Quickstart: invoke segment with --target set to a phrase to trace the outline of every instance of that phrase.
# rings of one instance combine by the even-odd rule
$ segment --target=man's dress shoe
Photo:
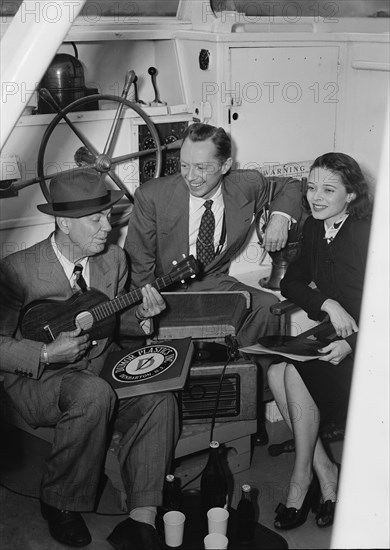
[[[118,524],[107,538],[107,540],[115,550],[161,550],[161,547],[157,531],[151,525],[136,521],[128,517],[126,520]]]
[[[60,510],[41,501],[41,511],[43,518],[48,521],[49,529],[51,535],[54,539],[63,544],[74,547],[81,547],[89,544],[92,539],[89,531],[80,513],[66,510]]]

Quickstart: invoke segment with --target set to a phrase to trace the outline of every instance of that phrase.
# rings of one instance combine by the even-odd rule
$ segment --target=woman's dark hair
[[[216,157],[222,165],[231,155],[231,139],[222,127],[218,128],[214,126],[202,123],[194,123],[188,127],[183,137],[183,142],[187,138],[194,142],[204,141],[210,138],[216,147]]]
[[[371,217],[372,213],[373,201],[367,181],[358,163],[353,158],[346,154],[335,152],[330,152],[318,157],[313,163],[310,169],[310,173],[315,168],[321,168],[329,170],[339,175],[347,193],[353,193],[357,196],[348,204],[347,211],[351,216],[357,219],[366,219]]]

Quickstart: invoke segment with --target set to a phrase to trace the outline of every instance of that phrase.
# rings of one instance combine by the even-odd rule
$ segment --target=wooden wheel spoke
[[[40,176],[33,178],[32,179],[14,183],[13,186],[15,189],[20,190],[28,186],[33,184],[42,182],[42,180],[47,180],[52,178],[56,174],[46,174],[46,175],[39,177]],[[79,170],[85,169],[85,166],[76,166],[66,170],[62,171],[63,175],[64,173],[73,172]],[[90,164],[92,165],[88,165],[89,168],[96,168],[95,164]]]
[[[150,149],[139,151],[116,157],[111,158],[111,163],[114,164],[119,164],[123,162],[152,154],[156,152],[158,148],[153,148],[155,149]]]
[[[67,117],[67,113],[63,110],[61,108],[47,89],[44,88],[40,91],[40,95],[54,108],[60,118],[61,117],[63,119],[73,132],[88,150],[91,153],[96,157],[99,154],[96,148],[89,141],[84,135],[83,133],[79,131],[75,124]]]
[[[125,185],[116,173],[112,170],[108,171],[108,175],[119,188],[124,191],[125,194],[128,199],[133,203],[134,200],[132,196],[129,192]]]
[[[183,143],[181,139],[174,142],[168,144],[162,145],[159,147],[138,151],[124,155],[112,158],[111,161],[112,164],[118,164],[123,162],[141,157],[150,155],[154,153],[158,153],[159,150],[163,151],[166,150],[172,150],[179,149]]]
[[[98,150],[94,147],[90,141],[85,137],[83,133],[79,131],[73,122],[65,115],[62,117],[68,125],[78,138],[93,156],[96,158],[99,154]]]
[[[104,148],[103,155],[110,156],[112,152],[119,129],[121,115],[124,107],[124,103],[126,99],[129,92],[130,88],[133,83],[135,79],[135,72],[131,69],[126,75],[124,87],[121,96],[110,130],[105,147]]]

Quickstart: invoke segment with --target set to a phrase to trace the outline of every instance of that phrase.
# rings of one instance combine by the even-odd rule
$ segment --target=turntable
[[[216,417],[216,422],[255,420],[257,408],[257,369],[253,363],[239,355],[235,337],[249,310],[250,304],[249,292],[162,292],[167,306],[160,316],[155,338],[161,340],[180,338],[191,336],[195,350],[186,385],[179,395],[183,424],[209,423],[214,411],[222,372],[230,353],[231,357],[222,380]]]

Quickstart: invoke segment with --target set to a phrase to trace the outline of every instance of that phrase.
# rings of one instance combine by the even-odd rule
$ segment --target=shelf
[[[119,16],[117,17],[103,17],[95,23],[83,20],[81,17],[77,18],[67,36],[65,40],[74,41],[96,41],[119,40],[151,40],[172,39],[178,30],[188,30],[192,28],[191,23],[178,20],[174,17],[170,18],[146,17]]]
[[[158,120],[158,117],[164,117],[164,121],[174,122],[176,120],[182,120],[184,116],[190,120],[193,115],[189,110],[187,105],[183,104],[182,105],[147,107],[142,109],[153,121]],[[67,116],[71,122],[85,122],[105,120],[112,120],[117,109],[103,109],[94,111],[80,111],[67,113]],[[30,114],[21,116],[16,125],[17,127],[28,126],[33,126],[48,125],[56,115],[54,114],[37,114],[35,115]],[[122,118],[140,118],[138,114],[130,109],[128,109],[122,113]],[[62,119],[59,124],[65,123]]]

